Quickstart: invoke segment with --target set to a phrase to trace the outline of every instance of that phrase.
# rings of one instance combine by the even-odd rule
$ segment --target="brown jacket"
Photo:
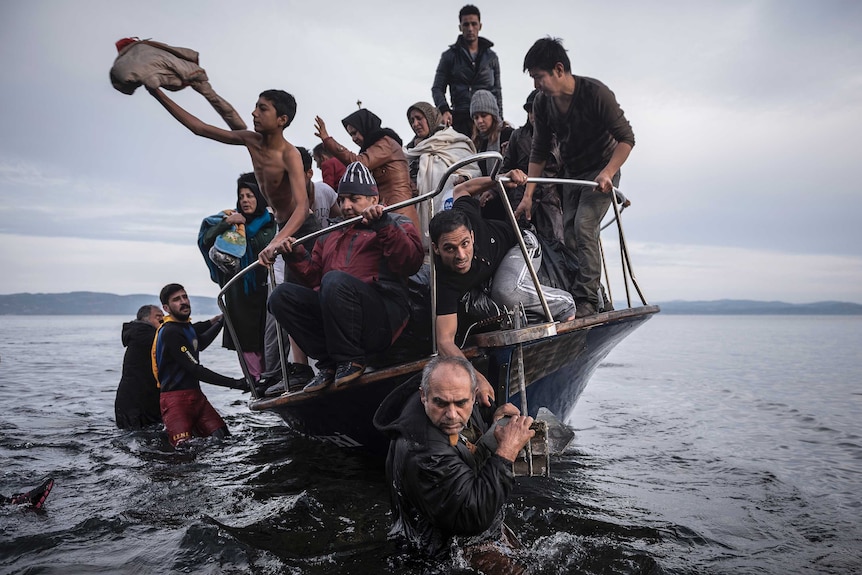
[[[324,146],[327,151],[346,165],[357,160],[371,170],[379,189],[381,204],[392,205],[413,197],[412,188],[410,183],[408,163],[400,145],[389,136],[385,136],[370,146],[364,152],[357,154],[347,149],[336,141],[331,136],[324,140]],[[417,211],[414,205],[394,211],[404,215],[412,220],[417,230],[421,230]]]

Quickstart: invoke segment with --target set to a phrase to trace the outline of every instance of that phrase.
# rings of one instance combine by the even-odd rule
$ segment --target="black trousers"
[[[309,356],[315,358],[319,369],[333,369],[337,363],[352,361],[365,364],[366,355],[384,351],[391,345],[393,332],[407,320],[407,308],[385,297],[374,287],[346,273],[339,271],[330,271],[323,277],[319,292],[297,284],[281,283],[273,292],[268,301],[269,311],[294,339],[299,347]]]

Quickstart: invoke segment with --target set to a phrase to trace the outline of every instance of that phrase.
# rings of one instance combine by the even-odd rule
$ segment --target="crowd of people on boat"
[[[504,120],[499,60],[490,41],[479,35],[482,26],[479,8],[466,4],[458,14],[460,35],[440,58],[431,89],[432,102],[416,101],[405,112],[415,136],[406,143],[372,111],[360,108],[340,120],[358,153],[336,140],[322,117],[315,117],[314,132],[321,142],[310,151],[287,142],[283,133],[296,116],[296,100],[283,90],[265,90],[254,105],[252,131],[208,85],[196,87],[225,119],[227,129],[204,123],[165,95],[171,81],[142,84],[174,118],[198,136],[248,149],[253,170],[237,179],[235,206],[202,219],[198,243],[212,280],[223,287],[240,273],[224,295],[232,331],[223,333],[224,346],[240,350],[249,378],[228,378],[201,366],[198,355],[215,337],[225,318],[191,324],[189,297],[179,283],[162,288],[161,307],[146,306],[123,329],[123,343],[128,347],[117,402],[117,426],[132,430],[162,421],[174,446],[196,436],[227,436],[227,427],[201,391],[200,381],[270,396],[295,393],[314,394],[350,384],[403,339],[416,315],[411,283],[422,285],[423,269],[433,257],[437,267],[436,345],[441,359],[428,365],[420,390],[389,400],[378,426],[394,439],[387,470],[394,479],[396,519],[406,537],[432,555],[439,552],[452,535],[499,535],[498,513],[511,486],[511,470],[506,465],[531,437],[529,416],[489,431],[472,406],[491,407],[495,390],[465,359],[457,340],[472,312],[488,315],[487,308],[523,309],[528,321],[546,321],[545,308],[529,273],[520,240],[532,265],[539,270],[544,257],[560,256],[567,273],[541,288],[554,321],[568,321],[611,309],[602,291],[599,227],[634,141],[633,131],[613,93],[600,81],[575,75],[560,39],[538,39],[524,56],[523,69],[534,80],[535,90],[524,98],[528,121],[516,130]],[[464,166],[452,174],[434,200],[387,211],[383,209],[434,190],[450,165],[484,150],[502,154],[505,194],[500,193],[490,160]],[[531,181],[544,176],[593,181],[595,186],[544,185]],[[446,481],[431,481],[440,470],[439,449],[452,458]],[[139,44],[171,51],[162,44],[143,41],[118,45],[121,58]],[[358,220],[299,243],[307,235],[350,217]],[[292,355],[286,382],[281,375],[282,339]],[[484,432],[496,438],[479,458],[474,448]],[[472,426],[478,434],[458,448],[461,432]],[[502,406],[493,418],[518,415],[512,406]],[[313,181],[312,161],[321,172],[322,181]],[[433,447],[416,452],[415,442]],[[510,210],[522,228],[511,225]],[[434,488],[410,486],[432,482]]]

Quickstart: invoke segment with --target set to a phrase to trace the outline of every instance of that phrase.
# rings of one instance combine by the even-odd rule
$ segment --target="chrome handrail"
[[[535,269],[534,269],[503,183],[511,180],[507,177],[498,175],[503,157],[497,152],[482,152],[460,160],[449,166],[434,190],[383,208],[384,213],[411,206],[430,199],[440,194],[443,190],[450,176],[465,165],[485,160],[495,160],[490,176],[497,181],[498,191],[511,223],[515,229],[519,245],[542,305],[548,323],[553,324],[553,319]],[[635,278],[620,218],[620,214],[630,203],[623,193],[614,186],[612,200],[615,217],[601,229],[616,221],[619,235],[623,277],[626,290],[628,307],[632,307],[629,291],[629,280],[635,288],[644,306],[648,304]],[[260,264],[259,260],[254,262],[239,272],[224,285],[217,296],[217,304],[224,315],[225,323],[237,349],[243,373],[256,400],[258,396],[241,351],[240,345],[233,326],[226,309],[224,298],[226,291],[244,275]],[[438,355],[436,320],[437,302],[436,279],[436,269],[433,256],[430,260],[430,277],[432,329],[432,355]],[[362,215],[350,218],[308,234],[295,240],[294,244],[299,244],[362,221]],[[577,185],[594,187],[599,185],[594,181],[559,178],[529,177],[527,183]],[[284,381],[287,386],[286,360],[283,356],[283,347],[280,343]]]
[[[239,342],[225,305],[224,297],[228,289],[247,273],[262,264],[257,260],[241,270],[224,285],[216,297],[217,304],[224,316],[225,323],[236,347],[243,373],[254,398],[258,398],[248,369],[243,357]],[[502,158],[497,152],[485,152],[460,160],[452,165],[441,179],[435,190],[382,208],[384,213],[410,206],[432,198],[440,194],[443,190],[450,175],[463,166],[485,159]],[[362,216],[356,216],[310,233],[298,239],[293,243],[300,244],[339,229],[349,226],[362,220]],[[431,257],[432,319],[436,313],[436,293],[434,263]],[[432,320],[432,329],[433,351],[436,356],[436,325]],[[284,374],[286,369],[284,360],[282,360],[282,369]],[[284,384],[287,385],[287,377]]]
[[[600,232],[616,221],[620,242],[622,265],[623,279],[627,297],[627,305],[631,308],[631,299],[629,291],[629,281],[634,286],[643,305],[649,305],[635,277],[629,254],[620,216],[622,211],[632,203],[624,195],[618,188],[613,187],[612,203],[614,207],[614,218],[602,226]],[[528,177],[527,182],[541,184],[557,184],[586,186],[595,188],[599,185],[595,181],[559,178]],[[501,177],[499,181],[509,181],[508,177]],[[606,274],[606,282],[609,283]]]

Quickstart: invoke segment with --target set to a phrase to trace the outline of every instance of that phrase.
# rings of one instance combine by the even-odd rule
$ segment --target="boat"
[[[542,295],[547,322],[530,326],[519,310],[508,310],[499,329],[469,335],[461,347],[463,353],[494,387],[497,403],[510,402],[533,417],[550,412],[557,421],[566,421],[572,413],[580,396],[597,367],[617,344],[660,310],[658,306],[648,304],[635,278],[622,229],[620,214],[628,202],[616,189],[613,198],[613,220],[603,225],[603,229],[614,223],[619,235],[623,282],[628,306],[565,322],[554,322]],[[249,403],[249,410],[271,412],[280,416],[289,427],[307,436],[330,442],[342,448],[360,450],[376,456],[385,456],[389,440],[373,426],[372,419],[376,409],[388,394],[411,378],[416,378],[417,389],[419,373],[436,353],[431,333],[432,350],[421,357],[370,370],[348,385],[337,388],[332,386],[318,393],[290,392],[271,398],[254,396]],[[423,195],[386,207],[388,211],[429,200],[441,192],[450,175],[464,165],[487,159],[498,161],[491,175],[498,179],[499,193],[505,194],[504,177],[496,177],[502,157],[497,152],[484,152],[454,163],[442,178],[437,188]],[[358,216],[298,239],[304,241],[361,220]],[[530,178],[537,183],[560,183],[592,185],[596,182],[550,178]],[[431,319],[435,313],[433,257],[431,258]],[[224,297],[230,282],[219,292],[218,305],[225,312]],[[632,306],[630,284],[636,289],[641,305]],[[505,201],[512,225],[518,227],[509,202]],[[241,351],[237,349],[244,375],[249,378]],[[539,286],[538,276],[527,260],[534,283]],[[230,281],[236,280],[259,262],[254,262]],[[227,329],[234,333],[227,313],[225,315]],[[603,257],[606,284],[609,279]],[[521,239],[522,253],[527,252]]]

